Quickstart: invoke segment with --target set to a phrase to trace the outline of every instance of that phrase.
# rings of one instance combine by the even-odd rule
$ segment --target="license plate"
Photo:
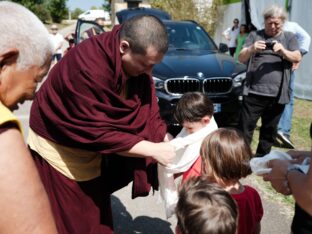
[[[218,113],[221,112],[221,104],[217,103],[212,104],[214,105],[214,113]]]

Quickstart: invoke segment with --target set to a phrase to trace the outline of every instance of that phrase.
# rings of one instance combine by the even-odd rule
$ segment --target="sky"
[[[97,7],[101,7],[104,2],[104,0],[68,0],[67,3],[67,5],[70,10],[75,10],[73,9],[79,8],[86,11],[87,10],[88,10],[93,6]]]

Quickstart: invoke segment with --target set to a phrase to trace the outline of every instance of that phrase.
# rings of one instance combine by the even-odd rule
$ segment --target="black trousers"
[[[262,156],[269,153],[274,143],[276,136],[277,126],[280,118],[283,112],[285,105],[277,103],[277,98],[273,97],[269,97],[251,94],[247,95],[249,96],[244,96],[241,114],[241,117],[239,123],[239,127],[245,136],[250,145],[252,139],[254,130],[259,119],[261,116],[261,125],[260,130],[259,141],[256,153],[256,156]]]

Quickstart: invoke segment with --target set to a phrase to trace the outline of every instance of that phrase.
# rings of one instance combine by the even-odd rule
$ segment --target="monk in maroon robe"
[[[157,189],[158,184],[156,170],[156,163],[169,164],[175,155],[173,147],[167,142],[166,126],[160,117],[151,73],[153,66],[161,61],[168,47],[166,30],[161,21],[151,16],[138,16],[127,21],[121,26],[116,26],[112,31],[96,36],[84,41],[72,49],[68,53],[51,71],[47,79],[37,94],[31,109],[30,128],[28,143],[51,202],[59,233],[113,233],[110,194],[133,181],[132,197],[147,196],[151,188]]]

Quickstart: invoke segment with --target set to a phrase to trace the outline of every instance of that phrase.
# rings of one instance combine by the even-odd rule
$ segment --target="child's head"
[[[204,127],[209,123],[214,111],[213,103],[208,97],[208,96],[202,93],[198,92],[188,92],[183,95],[177,104],[174,115],[175,118],[178,122],[181,125],[189,132],[187,133],[192,133]]]
[[[200,154],[202,158],[202,174],[205,175],[219,183],[221,182],[223,183],[234,182],[252,173],[249,163],[252,153],[249,145],[243,136],[242,133],[234,129],[230,129],[220,128],[207,136],[202,143],[201,147]]]
[[[238,213],[236,204],[230,194],[216,184],[211,184],[206,178],[198,177],[194,177],[185,182],[179,192],[179,198],[176,209],[176,213],[178,221],[178,229],[181,234],[195,234],[199,233],[204,234],[236,234]]]

